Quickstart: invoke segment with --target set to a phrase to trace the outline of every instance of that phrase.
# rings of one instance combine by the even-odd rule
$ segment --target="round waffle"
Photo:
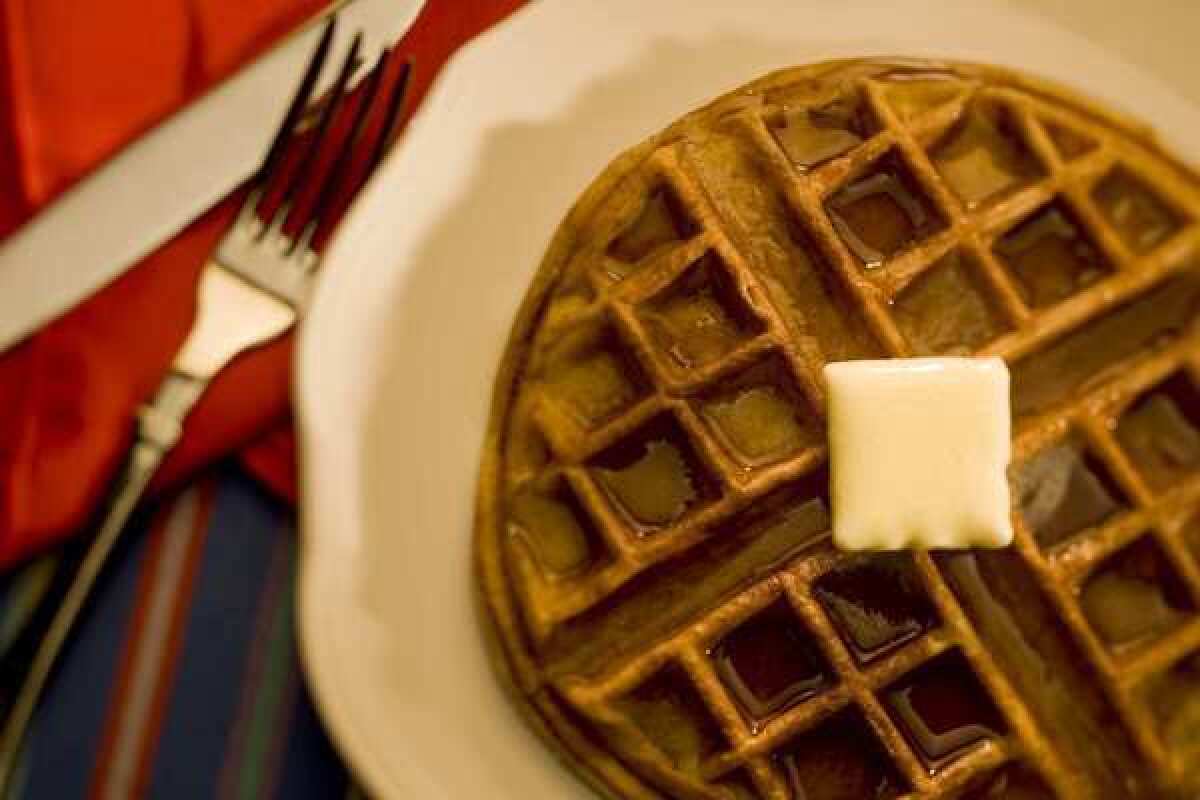
[[[1200,180],[1157,147],[1146,129],[1044,82],[995,68],[958,63],[858,59],[784,70],[729,93],[617,158],[587,190],[560,227],[518,317],[500,372],[483,460],[477,524],[478,577],[497,664],[533,726],[597,789],[619,797],[771,798],[1014,797],[1195,797],[1200,788],[1200,288]],[[822,365],[836,359],[970,353],[1003,356],[1013,373],[1015,546],[996,551],[845,554],[829,544]]]

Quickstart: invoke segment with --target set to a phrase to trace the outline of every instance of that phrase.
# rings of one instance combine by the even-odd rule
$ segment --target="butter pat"
[[[1011,444],[1009,373],[1002,358],[918,358],[830,363],[824,368],[828,394],[833,534],[836,546],[849,551],[1008,546],[1013,541],[1007,473]]]

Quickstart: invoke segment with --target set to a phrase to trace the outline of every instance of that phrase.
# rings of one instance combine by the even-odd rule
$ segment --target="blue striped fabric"
[[[293,611],[296,540],[293,511],[269,496],[231,463],[137,519],[98,588],[32,728],[14,798],[138,797],[171,798],[343,798],[352,792],[346,771],[325,735],[302,680],[295,643]],[[0,622],[16,616],[23,590],[19,572],[0,581]]]

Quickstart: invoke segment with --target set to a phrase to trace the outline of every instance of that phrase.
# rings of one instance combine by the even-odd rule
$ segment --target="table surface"
[[[357,794],[317,717],[303,681],[294,638],[293,595],[297,544],[293,510],[267,494],[233,462],[207,473],[181,493],[146,509],[102,580],[33,725],[11,798],[143,797],[196,798],[338,798]],[[11,641],[41,574],[37,562],[0,582],[0,655]]]

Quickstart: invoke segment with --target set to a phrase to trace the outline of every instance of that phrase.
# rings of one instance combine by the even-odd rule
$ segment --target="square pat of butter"
[[[918,358],[830,363],[824,368],[828,394],[833,530],[835,544],[844,551],[987,547],[1005,547],[1013,541],[1006,470],[1010,459],[1011,433],[1008,369],[1000,358]]]

